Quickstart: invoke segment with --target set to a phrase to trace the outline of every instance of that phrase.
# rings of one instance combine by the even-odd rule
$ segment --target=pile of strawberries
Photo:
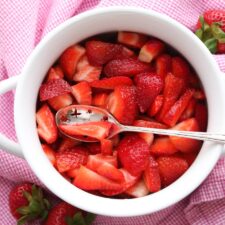
[[[92,37],[78,44],[73,45],[65,50],[54,65],[50,69],[40,89],[36,116],[38,133],[41,140],[43,149],[55,168],[67,179],[79,188],[101,196],[113,196],[126,198],[133,197],[141,197],[157,191],[169,185],[181,176],[193,162],[201,147],[200,141],[178,137],[164,136],[142,133],[125,133],[118,135],[111,139],[103,139],[108,128],[101,124],[95,124],[95,137],[100,141],[95,143],[83,143],[67,138],[59,132],[56,126],[54,116],[59,109],[74,104],[91,105],[107,109],[121,124],[146,127],[194,131],[205,131],[207,124],[207,110],[205,96],[200,83],[194,71],[184,58],[169,46],[160,40],[143,34],[119,31],[121,32]],[[90,129],[86,128],[87,136]]]

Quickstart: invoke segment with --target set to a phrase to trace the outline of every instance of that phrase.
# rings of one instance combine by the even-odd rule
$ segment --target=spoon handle
[[[184,131],[180,131],[168,129],[149,128],[144,127],[128,126],[124,126],[123,124],[122,129],[122,131],[125,132],[137,132],[150,133],[162,135],[175,136],[188,138],[200,140],[205,141],[211,141],[225,144],[225,134],[221,134],[204,132],[198,132]]]

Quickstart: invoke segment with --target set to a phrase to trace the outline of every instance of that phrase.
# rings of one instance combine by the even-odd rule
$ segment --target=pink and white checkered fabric
[[[225,9],[225,1],[223,0],[162,0],[142,0],[138,1],[132,0],[64,0],[38,0],[34,1],[26,0],[2,0],[0,6],[0,73],[0,81],[14,75],[19,74],[27,58],[35,46],[41,39],[46,34],[55,27],[70,17],[74,16],[81,12],[88,10],[95,7],[106,7],[114,5],[131,6],[135,6],[150,9],[166,14],[180,22],[191,29],[193,29],[199,14],[208,9]],[[193,193],[188,197],[177,204],[166,209],[148,216],[124,218],[114,218],[98,216],[94,224],[103,225],[135,225],[158,224],[193,224],[200,225],[225,224],[225,160],[221,159],[205,182]],[[16,224],[9,211],[8,204],[8,194],[15,182],[30,181],[40,185],[40,183],[24,160],[19,159],[0,150],[0,220],[2,225],[7,225]],[[16,141],[13,120],[13,93],[8,93],[0,97],[0,131]],[[225,55],[219,55],[215,57],[220,66],[221,70],[225,72]]]

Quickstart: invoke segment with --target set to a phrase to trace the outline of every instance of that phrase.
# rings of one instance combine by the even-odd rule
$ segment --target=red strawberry
[[[87,146],[88,149],[91,154],[97,154],[101,153],[101,146],[99,142],[94,142],[92,143],[88,143]]]
[[[59,225],[78,224],[89,225],[94,221],[95,217],[95,215],[93,214],[84,212],[67,203],[62,201],[53,207],[49,213],[48,217],[44,224],[45,225]]]
[[[64,75],[64,74],[60,66],[56,65],[58,66],[51,67],[49,71],[48,72],[47,76],[47,80],[56,79],[63,79]]]
[[[172,183],[176,180],[188,169],[188,165],[187,161],[180,157],[176,156],[162,156],[157,159],[158,166],[161,179],[163,185],[166,186],[167,186]]]
[[[193,97],[198,100],[205,100],[206,98],[204,91],[201,89],[196,89],[194,93]]]
[[[106,42],[91,40],[93,41],[87,41],[86,44],[86,52],[88,59],[91,64],[96,66],[100,66],[106,63],[112,59],[118,54],[122,51],[122,45],[117,44],[107,43]]]
[[[153,143],[150,147],[150,153],[154,154],[155,155],[171,155],[177,152],[178,150],[172,143],[168,137],[158,137],[160,138],[155,138],[154,142]]]
[[[64,73],[67,78],[67,79],[72,80],[75,72],[76,70],[77,64],[79,60],[85,53],[85,48],[79,45],[75,45],[66,49],[62,54],[59,59],[59,63]]]
[[[206,105],[201,103],[198,103],[196,106],[195,113],[195,117],[198,123],[200,130],[201,131],[206,131],[208,118],[208,113]]]
[[[120,142],[117,148],[119,160],[124,168],[133,175],[138,175],[143,171],[144,171],[146,167],[148,162],[149,152],[149,147],[147,143],[141,138],[137,135],[126,135]]]
[[[113,151],[113,144],[111,140],[107,139],[102,139],[101,142],[101,153],[104,155],[112,155]]]
[[[118,42],[132,47],[139,48],[140,48],[147,42],[148,38],[146,35],[138,33],[128,32],[121,31],[119,32],[118,33]]]
[[[52,98],[58,96],[71,92],[71,88],[69,84],[64,80],[59,78],[60,79],[51,79],[49,80],[45,83],[41,85],[39,93],[40,93],[40,101],[44,101]]]
[[[118,53],[118,54],[113,57],[113,59],[123,59],[128,58],[136,56],[135,55],[134,51],[133,51],[128,48],[123,46],[122,51]]]
[[[144,181],[143,180],[142,178],[141,180],[140,180],[132,186],[125,191],[125,193],[135,198],[143,197],[149,194],[149,191]]]
[[[73,103],[73,99],[71,95],[69,94],[62,94],[64,95],[57,96],[50,99],[48,99],[48,103],[51,107],[52,108],[56,111],[58,111],[60,109],[70,105]]]
[[[133,76],[140,73],[151,71],[152,69],[150,65],[150,64],[145,63],[138,60],[134,58],[128,58],[126,59],[116,59],[109,62],[108,62],[104,68],[104,72],[107,77],[118,76]]]
[[[90,86],[87,82],[83,81],[84,82],[81,82],[77,84],[72,86],[72,93],[76,99],[79,104],[88,105],[90,105],[92,100],[92,91]]]
[[[70,180],[69,178],[70,182],[71,180],[70,179],[72,178],[76,178],[77,175],[80,168],[79,167],[77,168],[71,169],[66,172],[66,175],[69,176]]]
[[[103,89],[111,89],[113,90],[116,86],[123,85],[131,86],[133,84],[132,80],[128,77],[122,76],[115,76],[117,77],[112,77],[99,80],[91,82],[90,85],[91,87]]]
[[[221,54],[225,54],[225,43],[218,43],[217,48],[217,52]]]
[[[73,183],[76,186],[84,190],[119,190],[122,188],[122,184],[116,182],[109,179],[105,177],[100,175],[84,166],[81,166],[75,179]]]
[[[124,124],[132,124],[137,114],[137,110],[138,110],[137,106],[136,89],[134,86],[117,86],[112,94],[110,94],[108,98],[106,103],[106,107],[109,111],[111,113],[115,116],[118,121]]]
[[[161,188],[161,181],[158,168],[158,164],[152,156],[150,156],[149,163],[149,164],[145,170],[144,173],[143,177],[145,184],[146,185],[148,189],[151,193],[159,191]]]
[[[163,87],[163,81],[161,77],[155,73],[141,73],[137,75],[136,75],[134,79],[137,89],[137,97],[139,108],[142,113],[146,112],[155,99],[158,94],[162,91]]]
[[[58,136],[58,134],[55,120],[54,116],[49,107],[45,104],[37,111],[36,116],[36,120],[38,125],[37,127],[38,135],[44,140],[48,143],[50,144],[56,141]]]
[[[167,73],[171,72],[172,68],[172,60],[170,55],[166,54],[161,54],[163,55],[159,55],[156,59],[156,73],[162,77],[164,79],[166,77]]]
[[[149,40],[141,49],[138,58],[141,61],[149,63],[155,58],[164,50],[165,46],[165,44],[159,40],[155,39],[151,39],[153,40]]]
[[[48,211],[50,207],[48,200],[44,198],[41,188],[31,184],[32,183],[28,183],[24,182],[26,183],[17,184],[10,192],[9,197],[9,204],[10,210],[13,216],[17,219],[18,219],[18,224],[23,224],[28,221],[30,221],[36,219],[45,219],[48,213]]]
[[[55,163],[56,165],[56,154],[54,150],[48,145],[46,144],[42,144],[42,148],[48,158],[54,167]]]
[[[81,164],[82,165],[85,165],[87,162],[88,156],[88,152],[86,148],[80,146],[76,146],[71,149],[64,150],[63,152],[58,152],[56,155],[56,165],[59,172],[62,173],[72,169],[79,168]]]
[[[195,99],[193,98],[192,98],[189,103],[188,105],[180,117],[179,121],[182,121],[187,119],[193,117],[193,116],[195,112],[196,103],[197,103]]]
[[[192,89],[187,89],[184,93],[174,104],[164,116],[163,121],[166,124],[170,126],[174,126],[177,122],[184,111],[188,105],[194,93],[194,90]]]
[[[63,138],[60,143],[58,150],[58,152],[63,152],[65,150],[70,149],[80,144],[80,142],[76,140],[66,137],[63,137]]]
[[[155,116],[160,110],[163,104],[163,95],[158,95],[154,100],[147,112],[147,116],[148,115],[151,117]]]
[[[103,92],[104,93],[98,93],[94,95],[93,96],[92,101],[92,105],[104,108],[106,104],[106,99],[107,101],[108,94]]]
[[[74,74],[73,79],[75,81],[84,81],[91,82],[99,79],[101,73],[102,67],[100,66],[94,66],[90,65],[90,64],[86,55],[80,59],[80,60],[77,65],[77,72]]]
[[[182,58],[178,56],[172,58],[172,72],[175,76],[185,79],[186,81],[190,72],[190,67],[188,63]]]
[[[183,152],[190,152],[199,150],[201,145],[201,141],[193,139],[186,138],[180,137],[170,136],[170,139],[174,146],[178,149]],[[195,118],[192,118],[188,119],[179,123],[172,128],[173,130],[186,131],[199,131],[199,127],[197,122]]]
[[[65,133],[69,135],[75,136],[79,135],[84,136],[86,136],[100,140],[108,137],[112,124],[108,122],[104,121],[100,121],[102,122],[91,122],[83,124],[59,125],[59,128]]]
[[[198,151],[193,151],[195,152],[185,153],[180,153],[181,157],[183,157],[187,162],[189,166],[192,165],[192,164],[195,160],[198,154]]]
[[[114,156],[110,155],[97,154],[95,155],[89,155],[89,161],[90,159],[89,163],[98,162],[98,163],[101,162],[105,162],[117,168],[118,166],[117,157],[113,155]],[[95,143],[90,143],[87,145],[93,144],[97,144]],[[93,160],[90,160],[91,159]]]

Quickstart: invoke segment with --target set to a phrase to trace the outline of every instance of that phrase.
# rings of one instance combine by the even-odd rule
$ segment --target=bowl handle
[[[0,132],[0,148],[6,151],[7,152],[17,156],[21,158],[24,158],[21,147],[19,144],[11,140],[2,134]],[[15,76],[10,78],[9,78],[0,82],[0,94],[3,94],[16,88],[17,82],[18,82],[19,76]]]

